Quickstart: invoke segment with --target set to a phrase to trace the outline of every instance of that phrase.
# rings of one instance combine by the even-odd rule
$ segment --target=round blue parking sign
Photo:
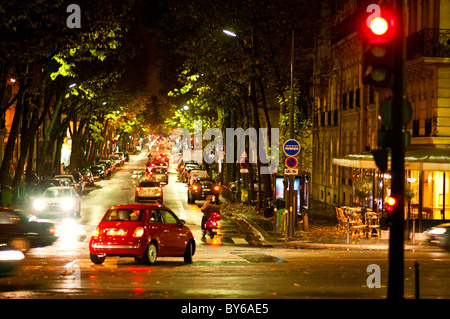
[[[299,142],[293,139],[289,139],[284,143],[283,148],[284,153],[288,156],[296,156],[300,151],[300,146]]]

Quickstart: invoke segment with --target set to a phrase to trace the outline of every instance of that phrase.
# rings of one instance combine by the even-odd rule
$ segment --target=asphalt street
[[[204,243],[201,239],[200,223],[202,214],[197,205],[187,203],[186,185],[176,180],[176,173],[172,165],[168,184],[164,189],[164,204],[171,208],[193,232],[197,245],[193,264],[185,264],[182,258],[160,258],[155,266],[147,266],[128,258],[110,257],[101,265],[94,265],[89,258],[88,244],[91,233],[109,207],[114,205],[134,202],[134,182],[131,177],[134,170],[145,170],[146,152],[131,157],[130,161],[110,178],[98,182],[96,186],[82,197],[82,216],[62,229],[60,239],[51,246],[30,250],[24,262],[11,277],[0,278],[0,299],[64,299],[68,298],[171,299],[246,299],[345,298],[384,299],[387,295],[388,262],[386,250],[359,250],[320,248],[308,249],[292,246],[253,246],[236,219],[223,220],[219,236]],[[405,256],[405,298],[415,298],[415,261],[420,263],[420,298],[450,298],[450,254],[444,251],[406,251]],[[377,265],[378,273],[367,270],[370,265]]]

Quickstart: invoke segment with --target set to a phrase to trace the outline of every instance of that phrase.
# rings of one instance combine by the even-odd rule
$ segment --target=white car
[[[40,198],[35,199],[33,203],[33,207],[36,212],[39,216],[64,215],[80,217],[81,206],[81,202],[80,198],[78,194],[74,188],[70,186],[62,186],[60,187],[50,187],[46,189]]]
[[[194,180],[197,178],[207,178],[208,176],[208,172],[205,170],[191,170],[189,174],[189,184],[188,182],[189,186],[192,182]]]
[[[153,199],[159,199],[163,202],[163,190],[159,182],[155,181],[144,180],[139,183],[135,190],[135,201],[138,202],[142,199],[150,200]]]

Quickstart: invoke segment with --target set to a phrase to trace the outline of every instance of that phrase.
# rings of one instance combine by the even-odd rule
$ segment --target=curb
[[[295,247],[308,249],[335,249],[358,250],[389,250],[389,241],[386,239],[386,244],[374,243],[375,244],[367,243],[368,244],[360,243],[355,243],[351,244],[341,243],[311,242],[301,242],[297,240],[279,241],[275,242],[271,235],[261,228],[237,213],[233,211],[231,213],[240,221],[246,224],[246,226],[253,232],[253,236],[257,238],[257,246],[270,247],[281,247],[290,248]],[[427,245],[423,245],[420,241],[416,244],[404,244],[404,251],[443,251],[439,246]]]

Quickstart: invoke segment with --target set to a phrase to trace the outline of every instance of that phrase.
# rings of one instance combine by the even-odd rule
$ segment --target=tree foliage
[[[142,79],[136,80],[134,74],[127,67],[140,53],[141,46],[139,42],[143,31],[136,26],[134,18],[139,10],[138,1],[76,1],[81,9],[81,29],[69,29],[66,24],[68,3],[64,1],[13,0],[0,2],[0,116],[4,118],[6,111],[15,105],[13,123],[8,136],[0,170],[0,183],[15,186],[19,183],[26,163],[31,167],[37,162],[36,170],[42,175],[49,175],[60,171],[59,162],[61,146],[68,131],[72,140],[72,168],[81,168],[86,158],[93,159],[104,154],[106,142],[111,128],[128,133],[135,133],[143,115],[134,114],[132,119],[118,119],[112,116],[118,112],[125,113],[127,107],[136,108],[135,96],[146,84]],[[19,162],[13,162],[12,154],[16,145],[21,145]],[[15,174],[11,174],[11,164],[15,166]],[[39,142],[39,152],[32,146]],[[0,130],[5,128],[2,120]]]

